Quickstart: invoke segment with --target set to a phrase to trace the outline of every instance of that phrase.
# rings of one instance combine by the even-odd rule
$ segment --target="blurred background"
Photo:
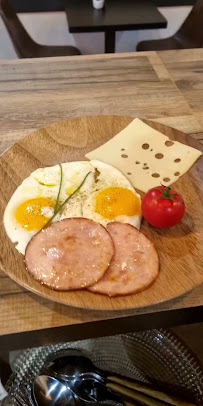
[[[82,33],[71,34],[68,27],[65,9],[68,5],[68,0],[10,0],[10,3],[17,13],[24,26],[33,39],[41,44],[52,45],[73,45],[77,47],[82,54],[98,54],[104,52],[104,32]],[[134,52],[139,41],[166,38],[172,36],[181,26],[189,14],[195,1],[191,0],[148,0],[154,2],[161,14],[167,19],[167,28],[162,29],[127,31],[118,31],[116,34],[116,52]],[[7,31],[1,18],[0,19],[0,59],[15,59],[17,56]]]

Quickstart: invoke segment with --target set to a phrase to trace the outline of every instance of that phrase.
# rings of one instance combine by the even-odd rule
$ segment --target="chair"
[[[178,49],[203,48],[203,0],[197,0],[192,10],[189,15],[184,22],[180,29],[171,37],[163,39],[157,40],[152,40],[140,42],[137,46],[137,51],[154,51],[163,50]]]
[[[60,56],[77,55],[81,54],[79,50],[72,46],[51,46],[41,45],[33,41],[31,37],[30,37],[20,21],[16,13],[10,5],[8,0],[0,0],[0,14],[6,27],[14,47],[19,58],[32,58],[49,57]]]

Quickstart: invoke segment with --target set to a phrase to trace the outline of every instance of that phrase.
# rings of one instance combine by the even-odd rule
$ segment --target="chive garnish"
[[[87,174],[81,183],[78,187],[64,202],[57,208],[56,213],[55,211],[52,217],[51,217],[44,227],[45,228],[49,225],[59,212],[65,205],[80,189],[83,185],[86,179],[91,172],[88,172]]]
[[[48,187],[53,187],[57,185],[53,184],[46,184],[37,180],[37,181],[40,185]],[[36,178],[35,177],[35,179],[36,179]]]
[[[59,163],[60,171],[60,182],[57,198],[56,203],[54,209],[54,214],[58,213],[57,212],[58,207],[59,203],[59,201],[61,189],[63,177],[62,165],[60,164]]]

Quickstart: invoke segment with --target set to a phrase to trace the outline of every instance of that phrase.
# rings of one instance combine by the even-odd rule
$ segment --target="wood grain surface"
[[[104,114],[138,116],[170,126],[184,132],[203,143],[203,93],[201,72],[203,68],[203,49],[191,50],[105,55],[71,57],[31,60],[0,61],[0,153],[32,131],[54,122],[84,115]],[[75,338],[126,332],[146,328],[191,323],[202,320],[203,285],[178,298],[155,305],[130,310],[113,312],[109,311],[86,311],[52,302],[29,292],[14,282],[2,272],[0,272],[0,341],[2,350],[19,348],[55,342],[69,338]],[[195,105],[190,102],[195,99]]]
[[[176,182],[175,187],[184,197],[187,212],[182,222],[170,230],[158,230],[143,222],[141,230],[154,244],[160,259],[160,275],[154,284],[148,289],[137,294],[121,297],[111,298],[86,291],[63,292],[52,290],[34,280],[25,269],[24,262],[24,256],[18,253],[14,246],[7,237],[1,221],[0,235],[1,269],[16,282],[31,291],[54,301],[81,308],[86,308],[100,310],[110,310],[127,309],[150,305],[182,295],[201,283],[203,279],[203,257],[202,253],[203,237],[203,229],[201,222],[203,215],[203,157],[201,157],[190,170]],[[0,218],[2,219],[5,208],[13,193],[20,184],[31,172],[39,167],[44,167],[54,165],[60,162],[67,162],[85,160],[85,154],[89,151],[96,148],[106,142],[123,129],[131,122],[133,118],[118,116],[90,116],[70,120],[53,124],[34,132],[7,150],[0,159],[0,183],[2,187],[2,196],[0,204]],[[158,124],[146,120],[145,122],[166,135],[172,140],[177,140],[203,150],[203,146],[189,136],[162,124]]]

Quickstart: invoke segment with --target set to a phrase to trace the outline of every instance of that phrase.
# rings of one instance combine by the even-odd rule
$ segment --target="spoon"
[[[55,359],[52,364],[49,368],[50,369],[55,373],[66,378],[67,380],[71,380],[77,378],[78,378],[83,374],[88,372],[89,373],[94,373],[98,375],[101,379],[106,377],[106,376],[105,372],[95,367],[95,366],[90,359],[82,355],[69,355],[67,356],[63,356]]]
[[[85,400],[91,402],[92,400],[88,394],[92,390],[94,394],[93,398],[97,401],[111,400],[116,402],[122,404],[122,401],[119,395],[117,395],[109,389],[108,389],[106,385],[108,381],[108,377],[113,376],[108,372],[100,369],[96,367],[90,359],[82,355],[79,351],[78,353],[59,357],[52,361],[52,365],[48,367],[47,372],[52,373],[56,378],[60,378],[65,381],[68,382],[68,386],[75,392],[80,399]],[[85,391],[85,387],[88,389]],[[101,384],[99,387],[99,382]]]
[[[86,374],[91,378],[104,383],[107,383],[108,377],[112,376],[112,373],[108,372],[96,367],[90,359],[80,353],[77,355],[68,355],[59,357],[52,361],[51,365],[43,371],[47,374],[52,375],[56,377],[60,376],[63,379],[68,381],[72,388],[72,382],[74,383],[76,378],[77,379],[81,377],[87,378]]]
[[[33,394],[34,400],[37,406],[81,406],[81,403],[79,399],[72,391],[69,386],[52,377],[43,375],[37,377],[34,381],[33,388]]]

